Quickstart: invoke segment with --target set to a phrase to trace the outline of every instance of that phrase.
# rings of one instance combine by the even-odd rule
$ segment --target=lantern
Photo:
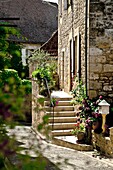
[[[106,120],[106,115],[109,114],[109,106],[111,105],[104,100],[103,100],[98,104],[99,106],[99,113],[103,114],[102,115],[102,128],[104,132],[105,130],[105,126],[104,128]]]

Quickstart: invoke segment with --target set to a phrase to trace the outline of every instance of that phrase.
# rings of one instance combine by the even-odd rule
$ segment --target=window
[[[68,4],[67,0],[64,0],[64,10],[67,10],[68,8]]]
[[[74,38],[70,40],[70,91],[72,88],[72,86],[75,75],[76,76],[80,79],[81,77],[81,54],[80,56],[81,50],[81,40],[79,32]]]
[[[67,10],[72,4],[72,0],[64,0],[64,10]]]
[[[34,49],[29,49],[23,48],[22,51],[22,63],[25,67],[27,64],[27,59],[32,53],[33,50],[34,52]]]
[[[60,8],[59,6],[60,10],[60,16],[62,16],[62,0],[60,0]]]

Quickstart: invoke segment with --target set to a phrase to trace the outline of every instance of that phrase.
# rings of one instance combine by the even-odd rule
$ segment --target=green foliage
[[[44,104],[45,98],[43,97],[41,97],[37,99],[37,103],[41,104],[42,106]]]
[[[13,129],[17,124],[15,118],[17,115],[22,118],[24,118],[23,112],[22,108],[26,109],[23,106],[25,100],[24,96],[29,93],[31,92],[31,82],[27,80],[23,80],[18,76],[18,72],[16,70],[20,71],[21,70],[16,68],[20,62],[19,57],[21,53],[20,52],[20,48],[18,45],[14,44],[9,41],[11,35],[19,36],[18,32],[16,29],[8,27],[0,27],[0,65],[1,63],[0,68],[0,169],[18,170],[21,169],[26,170],[30,169],[44,170],[45,168],[45,160],[44,162],[41,156],[41,158],[36,160],[37,161],[31,161],[31,158],[27,156],[27,152],[23,159],[23,157],[21,157],[18,163],[18,166],[13,166],[13,164],[10,168],[9,164],[5,161],[8,156],[12,157],[15,153],[17,154],[20,150],[20,149],[16,143],[15,145],[15,139],[14,135],[12,139],[7,134],[7,129]],[[42,127],[44,127],[45,129],[48,119],[48,117],[44,115],[43,120]],[[9,69],[9,68],[13,68],[14,69]],[[37,155],[37,150],[36,153]]]
[[[22,82],[22,87],[25,91],[26,94],[30,94],[32,91],[32,84],[30,80],[23,79]]]
[[[14,54],[19,55],[18,53],[20,49],[20,45],[18,45],[12,42],[12,44],[9,40],[11,36],[11,35],[17,37],[17,38],[21,36],[19,35],[21,35],[19,30],[12,27],[8,27],[8,24],[10,23],[3,22],[4,25],[6,25],[6,27],[4,26],[0,26],[0,56],[6,57],[10,57],[11,54],[13,56]]]
[[[50,107],[54,107],[58,105],[58,100],[55,98],[51,98],[50,103]]]
[[[37,68],[32,74],[33,77],[37,78],[37,83],[39,84],[39,88],[40,94],[47,95],[48,91],[47,92],[46,82],[48,83],[49,89],[54,89],[55,85],[54,76],[55,73],[56,75],[56,69],[57,67],[55,61],[53,61],[49,55],[50,54],[48,54],[43,51],[37,51],[37,53],[36,51],[30,59],[31,62],[36,62],[37,64]]]
[[[22,62],[21,53],[20,49],[18,47],[17,45],[17,49],[15,48],[13,53],[10,54],[14,57],[11,57],[10,62],[10,67],[8,68],[15,69],[17,71],[18,71],[19,78],[20,76],[22,79],[28,77],[29,77],[29,69],[27,65],[25,66],[23,66]]]
[[[47,52],[46,54],[43,50],[39,51],[40,50],[36,51],[31,55],[33,56],[29,58],[29,61],[33,63],[37,63],[38,66],[45,66],[45,64],[50,60],[50,56]]]
[[[79,82],[78,78],[76,76],[75,81],[75,87],[73,87],[73,91],[72,89],[71,93],[73,96],[73,98],[71,102],[72,103],[76,105],[77,104],[82,104],[83,99],[87,98],[86,97],[86,90],[84,85],[82,81]]]
[[[8,57],[4,56],[0,56],[0,70],[3,70],[5,68],[10,68],[11,66],[11,62],[10,64],[11,59]]]
[[[46,68],[42,67],[39,67],[32,73],[33,77],[36,77],[40,84],[42,83],[43,79],[46,79],[49,83],[52,79],[52,75],[50,71],[49,67],[44,67]]]
[[[13,91],[13,90],[18,88],[19,86],[20,84],[21,86],[21,80],[18,75],[17,71],[12,69],[6,69],[0,72],[0,83],[1,81],[0,86],[3,90],[4,88],[4,91],[8,91],[9,92]]]
[[[17,111],[20,116],[19,110],[21,110],[21,116],[18,117],[22,117],[20,118],[25,119],[25,117],[24,113],[26,112],[30,112],[30,106],[28,105],[22,106],[26,103],[30,103],[29,102],[31,99],[29,95],[29,99],[27,96],[29,93],[30,95],[32,90],[31,83],[29,80],[21,80],[21,79],[18,75],[17,71],[10,69],[6,69],[2,71],[0,73],[0,88],[3,93],[3,96],[1,96],[1,100],[0,101],[6,103],[4,104],[8,105],[6,104],[11,105],[11,109],[12,111],[15,115],[17,117],[16,115]],[[4,102],[2,98],[4,96],[5,98]],[[16,106],[15,103],[15,102],[17,102]]]
[[[27,79],[20,80],[22,79],[18,76],[18,72],[16,70],[10,69],[4,69],[4,70],[0,72],[0,87],[3,89],[5,90],[3,91],[12,92],[10,91],[15,92],[13,91],[14,89],[19,90],[23,89],[25,92],[25,94],[30,94],[32,91],[32,84],[30,80],[25,80]]]
[[[80,132],[85,132],[85,125],[82,123],[79,123],[75,124],[75,126],[73,130],[70,132],[74,135],[78,135],[76,134]]]
[[[28,67],[29,66],[24,67],[22,64],[21,51],[22,46],[19,44],[15,42],[11,41],[11,39],[15,39],[15,38],[17,39],[21,37],[20,31],[16,28],[14,28],[9,26],[8,27],[9,23],[3,22],[4,25],[7,25],[5,26],[0,26],[0,70],[2,70],[6,68],[15,69],[17,71],[18,71],[19,76],[22,78],[28,77],[28,72],[29,74]],[[24,75],[22,74],[24,71]]]

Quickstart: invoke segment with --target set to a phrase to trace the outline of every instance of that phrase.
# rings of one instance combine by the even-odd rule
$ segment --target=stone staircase
[[[49,105],[50,105],[48,101],[45,102],[45,104],[46,114],[50,116],[49,121],[49,126],[52,131],[50,132],[52,132],[52,136],[67,136],[72,135],[71,131],[74,127],[77,119],[76,114],[75,110],[74,112],[74,107],[71,103],[71,98],[57,98],[56,100],[58,101],[58,105],[54,107],[54,112],[52,107],[49,107]]]
[[[71,103],[72,97],[67,94],[66,96],[66,94],[62,92],[58,92],[58,96],[56,95],[57,93],[56,91],[55,96],[53,95],[52,97],[56,98],[57,102],[58,100],[58,105],[54,107],[54,111],[52,107],[50,107],[50,103],[49,101],[45,101],[45,104],[46,114],[50,116],[49,119],[48,125],[51,131],[52,141],[52,143],[61,146],[66,147],[77,150],[82,151],[86,151],[93,150],[93,149],[92,145],[80,144],[76,143],[77,139],[75,136],[73,136],[71,132],[75,125],[77,120],[77,111],[75,111],[74,107]]]

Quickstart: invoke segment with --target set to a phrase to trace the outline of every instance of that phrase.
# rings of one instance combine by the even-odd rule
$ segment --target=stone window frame
[[[68,10],[72,5],[72,0],[64,0],[64,10]],[[60,5],[61,5],[61,4],[60,3]]]

